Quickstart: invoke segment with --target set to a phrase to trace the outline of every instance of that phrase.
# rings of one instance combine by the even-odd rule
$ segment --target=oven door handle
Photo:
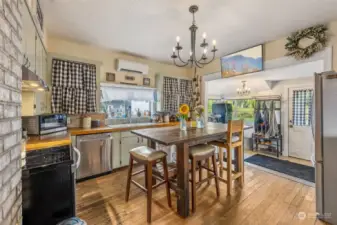
[[[78,169],[80,165],[81,159],[81,154],[79,150],[74,146],[73,145],[73,149],[77,156],[77,161],[75,165],[76,165],[76,169]]]

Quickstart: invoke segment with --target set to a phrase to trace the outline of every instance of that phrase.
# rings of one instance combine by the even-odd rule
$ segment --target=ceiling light
[[[217,41],[213,40],[213,47],[211,51],[213,54],[213,56],[211,60],[207,61],[208,57],[207,56],[207,52],[208,44],[206,40],[207,35],[204,31],[203,35],[202,33],[203,41],[199,47],[203,48],[202,52],[203,52],[201,57],[198,61],[195,54],[196,50],[196,32],[198,28],[196,25],[195,18],[195,14],[198,10],[198,6],[194,5],[193,5],[189,7],[189,12],[193,14],[193,20],[192,24],[189,29],[191,33],[191,41],[190,58],[186,61],[182,60],[180,55],[180,51],[184,48],[180,45],[180,37],[178,36],[177,35],[176,40],[177,44],[171,56],[175,65],[179,67],[192,66],[190,67],[196,66],[200,68],[201,68],[210,63],[215,59],[215,52],[217,51],[216,46],[216,42]],[[178,59],[179,63],[176,62],[176,59]],[[175,50],[177,50],[177,54],[176,52]]]
[[[246,82],[247,81],[241,81],[242,83],[242,88],[237,88],[237,95],[241,96],[245,96],[250,95],[250,93],[251,89],[247,87]]]

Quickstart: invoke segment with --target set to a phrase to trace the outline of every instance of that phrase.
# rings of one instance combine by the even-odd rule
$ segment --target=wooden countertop
[[[57,133],[59,134],[44,136],[29,136],[29,138],[26,142],[26,150],[27,152],[35,150],[45,149],[46,148],[63,146],[72,144],[71,143],[71,138],[69,132],[66,131],[61,134]]]
[[[26,142],[26,152],[30,151],[43,149],[51,147],[55,147],[67,145],[71,145],[71,136],[82,135],[93,134],[104,133],[117,132],[134,130],[139,129],[164,127],[175,126],[179,124],[178,122],[173,122],[169,123],[157,123],[135,124],[125,124],[109,126],[105,126],[103,127],[86,129],[82,128],[71,128],[61,134],[50,135],[44,136],[29,136],[29,138]]]
[[[169,123],[158,123],[130,124],[122,124],[118,125],[106,126],[103,127],[86,129],[82,128],[72,128],[68,129],[69,133],[74,136],[78,135],[82,135],[93,134],[111,132],[117,132],[135,130],[139,129],[152,128],[166,127],[175,126],[179,124],[179,122],[171,122]]]

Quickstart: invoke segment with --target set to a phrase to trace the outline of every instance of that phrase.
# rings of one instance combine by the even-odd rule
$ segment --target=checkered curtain
[[[164,77],[163,92],[163,107],[164,111],[175,112],[175,114],[178,110],[178,86],[178,79],[176,78]]]
[[[80,63],[66,61],[57,59],[53,59],[52,64],[52,112],[57,113],[78,114],[91,112],[95,112],[96,108],[96,69],[95,65],[84,64]]]
[[[311,124],[312,105],[313,91],[312,89],[304,89],[302,90],[293,90],[293,125],[298,126],[310,126]]]
[[[190,109],[192,106],[192,100],[193,96],[192,81],[190,80],[185,80],[181,79],[180,81],[179,98],[179,104],[185,104],[189,105]]]

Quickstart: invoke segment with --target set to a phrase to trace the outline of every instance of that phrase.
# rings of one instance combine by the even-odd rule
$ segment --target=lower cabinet
[[[120,167],[127,166],[129,163],[129,151],[133,149],[134,148],[141,146],[146,146],[147,144],[147,139],[140,137],[135,135],[130,132],[121,132],[121,140],[120,153],[121,151],[120,158]]]

